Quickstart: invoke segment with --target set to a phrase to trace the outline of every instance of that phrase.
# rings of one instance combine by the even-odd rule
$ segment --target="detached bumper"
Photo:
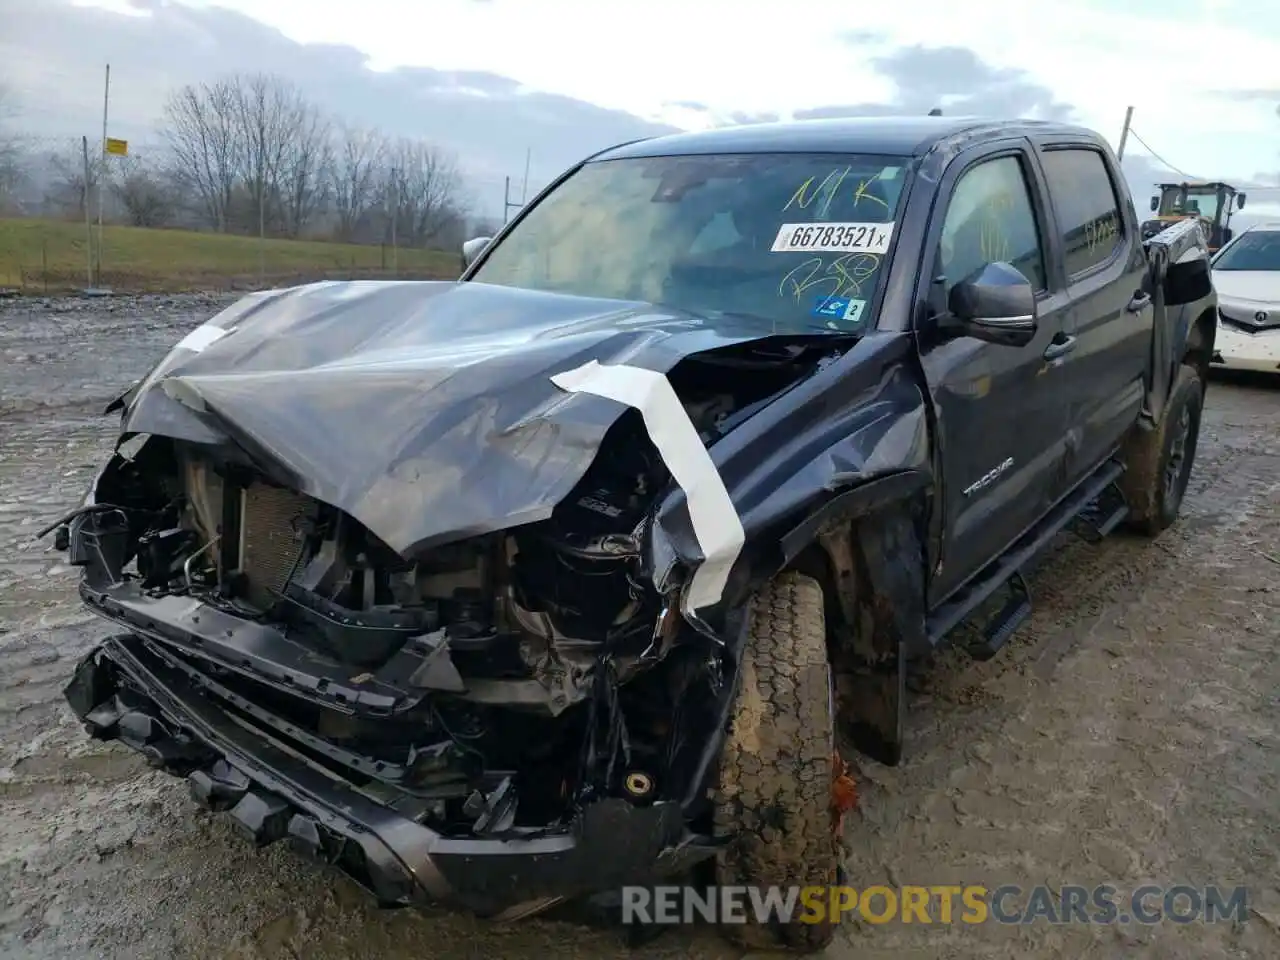
[[[188,779],[193,796],[210,808],[225,812],[259,846],[282,839],[306,855],[340,868],[388,907],[444,901],[486,916],[522,909],[539,901],[563,899],[652,880],[684,869],[715,851],[686,830],[679,804],[665,802],[644,808],[611,798],[588,805],[570,826],[529,839],[452,838],[442,835],[305,760],[207,696],[140,637],[127,635],[110,638],[81,660],[64,694],[93,737],[121,742],[145,755],[152,765]]]

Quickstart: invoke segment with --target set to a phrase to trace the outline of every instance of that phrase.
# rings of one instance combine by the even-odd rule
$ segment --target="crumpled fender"
[[[719,609],[705,612],[709,621],[743,600],[758,583],[795,555],[818,530],[810,520],[830,505],[843,501],[851,514],[923,489],[932,482],[927,403],[916,369],[914,342],[909,334],[877,333],[865,337],[844,355],[796,385],[713,445],[709,452],[743,530],[745,545],[731,572]],[[683,489],[675,489],[659,504],[649,540],[647,562],[659,590],[669,589],[676,570],[696,567],[703,559],[692,524],[689,499]],[[865,502],[856,503],[846,495],[865,486]]]

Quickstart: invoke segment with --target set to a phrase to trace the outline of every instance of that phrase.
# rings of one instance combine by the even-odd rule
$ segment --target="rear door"
[[[1063,359],[1064,394],[1069,400],[1065,437],[1068,455],[1065,493],[1114,451],[1141,411],[1155,309],[1141,291],[1146,265],[1136,215],[1114,156],[1090,139],[1040,141],[1039,156],[1055,215],[1057,239],[1062,248],[1069,304],[1063,329],[1073,347]]]
[[[968,151],[952,161],[942,179],[929,230],[922,276],[932,280],[926,295],[929,306],[918,332],[922,363],[938,415],[942,477],[942,555],[931,582],[930,602],[938,603],[999,555],[1045,512],[1061,492],[1066,415],[1056,354],[1064,342],[1067,299],[1042,181],[1029,141],[1017,139]],[[943,336],[935,329],[951,287],[991,262],[1010,262],[1030,280],[1037,293],[1038,331],[1032,342],[1022,347],[1001,346],[966,337]]]

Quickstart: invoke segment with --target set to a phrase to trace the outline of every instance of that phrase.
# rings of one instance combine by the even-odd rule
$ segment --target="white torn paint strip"
[[[232,331],[231,330],[206,323],[187,334],[183,339],[176,344],[175,349],[186,349],[197,353],[202,351]]]
[[[602,365],[593,360],[582,366],[551,377],[553,384],[568,393],[587,393],[615,400],[639,411],[649,436],[672,475],[685,494],[692,527],[705,560],[695,570],[683,602],[686,609],[694,611],[714,605],[721,599],[733,564],[737,560],[745,540],[745,531],[716,467],[666,375],[630,365]]]

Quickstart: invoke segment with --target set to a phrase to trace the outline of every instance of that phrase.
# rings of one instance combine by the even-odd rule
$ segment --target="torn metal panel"
[[[490,916],[540,897],[571,896],[683,870],[716,852],[712,844],[687,830],[678,803],[661,802],[642,808],[611,797],[587,804],[571,821],[550,830],[516,832],[516,836],[459,838],[437,832],[413,818],[412,795],[400,791],[385,795],[339,783],[300,753],[282,750],[254,724],[232,715],[215,699],[200,694],[193,672],[180,670],[137,637],[119,636],[108,640],[82,659],[65,693],[72,707],[97,738],[120,741],[147,756],[156,767],[189,778],[193,796],[211,808],[227,811],[233,822],[260,846],[286,838],[295,848],[342,869],[386,906],[445,901]]]
[[[842,492],[883,476],[908,471],[931,476],[925,395],[912,375],[913,339],[906,334],[873,334],[754,414],[748,430],[732,431],[710,448],[710,455],[741,521],[748,549],[739,564],[724,602],[737,603],[760,577],[771,573],[783,558],[776,545],[791,526]],[[658,585],[673,556],[692,564],[703,559],[697,537],[693,532],[688,497],[683,490],[673,490],[657,510],[649,558]]]
[[[629,304],[469,283],[352,282],[319,284],[249,297],[210,320],[207,333],[192,336],[161,363],[138,388],[124,415],[123,431],[238,446],[279,481],[348,513],[404,556],[443,542],[546,519],[591,464],[608,429],[626,408],[586,392],[564,393],[551,378],[590,361],[664,373],[692,354],[773,336],[769,325],[748,319],[679,314],[644,304]]]
[[[719,603],[728,575],[744,544],[744,529],[712,460],[666,376],[629,365],[602,365],[592,360],[584,366],[552,377],[554,384],[569,393],[589,393],[615,400],[640,411],[650,438],[685,496],[689,520],[702,557],[682,601],[691,612]]]

